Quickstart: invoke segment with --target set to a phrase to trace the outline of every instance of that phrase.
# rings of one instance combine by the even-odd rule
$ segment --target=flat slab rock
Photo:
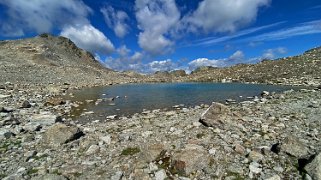
[[[49,112],[41,112],[40,114],[36,114],[30,117],[30,122],[33,122],[38,123],[43,126],[49,126],[54,124],[58,122],[61,122],[62,120],[61,116],[55,115]]]

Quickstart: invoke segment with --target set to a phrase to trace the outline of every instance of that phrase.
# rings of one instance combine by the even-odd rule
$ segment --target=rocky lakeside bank
[[[96,121],[86,124],[78,124],[62,115],[69,113],[74,103],[56,98],[56,94],[64,93],[68,85],[60,86],[60,89],[36,89],[20,87],[8,83],[0,87],[0,113],[1,121],[0,136],[1,140],[0,147],[0,175],[2,179],[167,179],[266,179],[270,180],[279,179],[320,179],[320,152],[321,148],[320,139],[321,95],[320,90],[313,90],[289,91],[279,94],[265,93],[262,97],[236,104],[224,105],[215,103],[208,110],[208,106],[198,106],[191,108],[177,108],[177,110],[164,112],[160,110],[147,111],[129,118],[120,116],[119,120]]]
[[[321,84],[320,65],[320,48],[314,49],[300,56],[287,58],[277,61],[265,61],[256,65],[240,65],[222,69],[203,67],[189,76],[179,71],[169,73],[158,73],[152,76],[145,76],[134,73],[119,73],[101,67],[88,52],[79,49],[68,39],[45,34],[38,37],[24,40],[0,41],[0,179],[115,179],[183,179],[264,179],[268,180],[289,179],[321,179],[321,150],[320,137],[321,97],[320,88],[313,90],[289,91],[278,94],[266,92],[260,97],[236,104],[213,104],[210,108],[206,105],[189,108],[178,107],[172,111],[152,110],[129,117],[120,117],[118,121],[105,118],[81,125],[67,117],[73,107],[78,105],[74,102],[68,101],[58,98],[69,90],[83,87],[111,85],[117,83],[198,81],[215,82],[239,82],[317,86]]]

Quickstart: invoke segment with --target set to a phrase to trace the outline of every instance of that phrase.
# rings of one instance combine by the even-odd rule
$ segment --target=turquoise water
[[[85,103],[72,112],[75,117],[85,111],[94,111],[96,116],[105,117],[109,115],[122,115],[129,116],[141,112],[145,109],[149,110],[158,109],[170,109],[176,105],[183,105],[183,107],[189,107],[204,104],[211,104],[212,101],[223,102],[227,99],[233,99],[239,101],[244,100],[248,97],[258,96],[262,91],[279,92],[291,89],[294,87],[286,86],[280,86],[232,83],[164,83],[160,84],[131,84],[102,87],[89,88],[73,92],[74,96],[70,100],[83,102]],[[94,104],[96,100],[105,98],[118,97],[113,101],[104,101],[98,104]],[[92,102],[85,102],[85,100],[95,100]]]

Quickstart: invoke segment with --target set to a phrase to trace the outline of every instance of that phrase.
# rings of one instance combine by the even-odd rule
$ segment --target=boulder
[[[30,102],[26,100],[21,104],[21,108],[30,108],[31,106]]]
[[[163,180],[167,178],[167,176],[165,170],[162,169],[158,171],[155,173],[155,180]]]
[[[3,126],[8,125],[17,125],[21,123],[12,115],[10,115],[5,118],[4,119],[2,122],[2,125],[5,125]]]
[[[293,136],[289,136],[282,142],[281,147],[281,151],[282,151],[292,156],[299,158],[304,158],[308,156],[309,154],[308,150],[309,150],[299,139]]]
[[[184,149],[178,152],[174,153],[173,157],[172,158],[172,165],[174,172],[176,172],[180,175],[189,175],[189,174],[198,170],[202,170],[209,166],[210,161],[210,157],[207,150],[201,146],[192,144],[188,144]]]
[[[306,170],[308,174],[312,177],[312,179],[318,180],[321,179],[321,153],[319,153],[310,163],[306,165],[304,169]]]
[[[208,127],[214,127],[223,124],[228,119],[228,115],[230,112],[229,108],[225,105],[220,103],[213,102],[211,106],[201,115],[200,122],[204,125]]]
[[[61,116],[55,115],[49,112],[41,112],[40,114],[36,114],[31,116],[30,118],[30,122],[33,122],[38,123],[43,126],[49,126],[54,124],[58,122],[62,122],[62,120]]]
[[[23,126],[23,129],[30,132],[39,131],[41,128],[41,124],[37,122],[30,122],[26,124]]]
[[[44,143],[50,145],[55,146],[59,146],[61,145],[77,139],[84,135],[82,131],[77,127],[73,126],[66,126],[65,124],[57,123],[49,128],[45,133],[43,137],[43,139]]]
[[[10,130],[6,129],[0,129],[0,140],[4,139],[8,139],[14,135]]]
[[[161,153],[161,152],[165,150],[165,146],[164,145],[159,143],[154,143],[156,144],[147,144],[142,147],[142,157],[146,162],[150,162],[155,160]]]
[[[98,153],[100,149],[98,145],[91,145],[86,152],[86,155],[90,155]]]

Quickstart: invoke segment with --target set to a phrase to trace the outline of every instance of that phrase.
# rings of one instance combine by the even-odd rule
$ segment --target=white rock
[[[12,95],[4,95],[0,94],[0,99],[5,98],[7,98],[11,96]]]
[[[111,136],[109,135],[101,137],[100,136],[100,140],[107,144],[107,145],[111,144]]]
[[[99,146],[97,145],[91,145],[86,152],[86,155],[89,155],[94,154],[98,152],[99,152]]]
[[[264,180],[281,180],[281,179],[279,175],[275,175],[271,177]]]
[[[158,180],[165,180],[163,179],[167,178],[167,176],[165,170],[162,169],[158,171],[155,173],[155,179]]]
[[[213,148],[209,150],[209,154],[214,155],[215,155],[216,151],[217,150]]]
[[[149,162],[149,167],[150,171],[154,171],[158,170],[158,166],[155,164],[151,162],[150,164]]]
[[[123,172],[121,171],[119,171],[115,173],[111,178],[111,180],[120,180],[122,178],[123,174]]]
[[[249,166],[250,172],[251,173],[257,174],[261,172],[262,172],[262,168],[260,168],[260,164],[259,164],[256,162],[252,162],[252,164],[251,162]]]
[[[144,138],[148,138],[149,136],[153,134],[153,132],[151,131],[146,131],[142,133],[142,135]]]

